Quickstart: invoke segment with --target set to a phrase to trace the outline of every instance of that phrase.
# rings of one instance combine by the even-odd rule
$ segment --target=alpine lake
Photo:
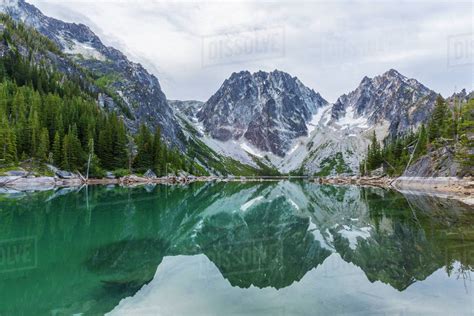
[[[187,185],[148,185],[135,187],[93,186],[38,192],[0,193],[0,315],[239,315],[474,315],[474,304],[472,273],[474,269],[474,209],[457,201],[422,195],[407,194],[371,187],[320,185],[312,182],[283,180],[256,182],[198,182]]]

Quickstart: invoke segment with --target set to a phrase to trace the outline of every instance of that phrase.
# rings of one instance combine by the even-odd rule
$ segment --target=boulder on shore
[[[74,179],[78,177],[78,175],[68,171],[62,170],[50,164],[46,164],[46,166],[49,170],[55,174],[55,176],[61,179]]]
[[[57,177],[61,178],[62,179],[72,179],[77,177],[78,176],[73,173],[68,171],[60,170],[58,169],[55,173]]]
[[[9,176],[15,176],[24,177],[28,175],[28,173],[26,171],[22,170],[10,170],[12,171],[8,171],[5,173]]]
[[[14,176],[7,176],[3,177],[0,177],[0,187],[5,187],[13,189],[20,191],[39,191],[50,190],[54,188],[56,183],[54,177],[41,177],[29,178]]]
[[[145,178],[152,179],[156,179],[157,177],[157,175],[150,169],[149,169],[145,172],[144,176]]]

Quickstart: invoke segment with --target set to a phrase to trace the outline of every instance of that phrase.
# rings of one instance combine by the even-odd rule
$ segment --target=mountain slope
[[[293,141],[299,137],[308,135],[307,124],[319,107],[328,103],[319,94],[306,87],[295,77],[280,71],[276,70],[269,73],[261,71],[253,74],[247,71],[232,74],[229,79],[225,80],[220,88],[202,107],[196,115],[204,130],[213,139],[225,142],[232,140],[240,142],[247,142],[258,150],[272,153],[282,158],[289,151]]]
[[[279,174],[275,167],[268,161],[259,157],[250,154],[244,151],[229,151],[229,147],[222,147],[219,141],[214,142],[208,137],[206,137],[201,127],[196,118],[196,114],[202,106],[204,102],[196,101],[188,101],[168,100],[169,104],[173,107],[176,116],[181,126],[188,152],[188,156],[196,162],[208,172],[212,174],[223,175],[239,175],[246,176],[261,175],[270,176]]]
[[[385,120],[390,122],[390,126],[389,131],[390,135],[402,134],[407,130],[427,120],[428,115],[433,108],[437,94],[414,79],[410,79],[402,75],[393,68],[382,75],[372,78],[364,77],[357,89],[346,95],[341,96],[334,105],[331,114],[331,118],[336,121],[345,116],[351,116],[355,119],[362,117],[366,118],[369,125],[373,125]]]
[[[251,73],[247,71],[233,74],[207,102],[189,101],[174,101],[173,107],[187,123],[196,130],[195,136],[210,148],[222,155],[231,157],[247,164],[253,164],[256,158],[283,173],[312,174],[322,176],[337,174],[358,174],[359,163],[365,156],[367,148],[374,131],[380,141],[388,136],[392,137],[405,134],[427,121],[434,107],[437,94],[414,79],[410,79],[392,69],[383,74],[372,78],[365,77],[354,91],[343,95],[333,104],[329,104],[318,94],[302,85],[298,79],[280,71]]]
[[[331,107],[325,110],[311,136],[294,151],[291,156],[285,158],[278,168],[284,172],[295,170],[300,173],[324,176],[343,173],[348,174],[358,173],[359,164],[365,156],[370,139],[375,130],[379,142],[388,136],[402,135],[411,130],[415,129],[422,123],[427,121],[434,107],[437,94],[414,79],[410,79],[392,69],[381,75],[373,78],[364,77],[359,86],[353,91],[340,97]]]
[[[103,89],[95,85],[88,72],[74,62],[59,49],[57,45],[34,29],[14,20],[10,16],[0,13],[0,141],[2,149],[0,156],[1,167],[10,170],[24,168],[33,174],[51,174],[50,168],[45,164],[51,164],[64,170],[85,173],[92,177],[104,177],[107,171],[117,171],[123,174],[126,167],[138,172],[152,168],[159,176],[167,172],[192,171],[200,175],[203,168],[198,168],[188,159],[162,142],[160,134],[153,134],[145,128],[140,128],[140,133],[134,138],[127,130],[123,120],[114,113],[101,108],[99,95],[103,94]],[[135,139],[136,150],[130,151],[129,139]]]
[[[63,52],[73,58],[75,62],[89,71],[95,79],[95,84],[103,88],[108,92],[100,96],[100,104],[112,110],[121,111],[126,117],[127,126],[135,132],[140,123],[145,123],[152,128],[160,126],[164,137],[170,143],[182,146],[179,136],[180,132],[178,124],[172,113],[165,96],[156,77],[148,73],[140,64],[129,61],[126,56],[119,51],[111,47],[106,47],[96,35],[86,26],[82,24],[68,23],[43,15],[38,9],[22,0],[5,0],[0,5],[0,11],[10,15],[14,20],[23,22],[27,25],[34,28],[57,44]]]

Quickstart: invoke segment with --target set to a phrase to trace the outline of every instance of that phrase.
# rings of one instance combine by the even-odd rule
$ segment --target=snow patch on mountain
[[[322,123],[322,119],[325,114],[327,114],[330,109],[331,109],[332,105],[328,103],[328,104],[322,107],[318,108],[316,112],[311,119],[311,121],[307,124],[308,136],[312,136],[311,135],[316,128],[318,126],[322,124],[324,125],[324,123]]]
[[[355,128],[353,127],[364,128],[368,128],[369,126],[367,117],[356,117],[354,107],[349,107],[346,111],[345,115],[337,120],[336,122],[341,128],[342,129]]]
[[[257,157],[262,158],[263,158],[263,155],[261,153],[254,149],[249,145],[245,142],[241,142],[240,144],[240,148],[241,148],[250,154]]]
[[[65,47],[63,51],[67,54],[78,55],[82,56],[83,58],[90,59],[94,59],[104,61],[107,59],[104,55],[92,46],[92,44],[82,43],[74,39],[72,40],[66,40],[63,38],[61,38]]]
[[[280,159],[276,164],[279,169],[283,172],[289,172],[294,170],[298,168],[307,156],[308,152],[307,146],[309,141],[320,128],[326,126],[327,117],[330,116],[330,111],[332,107],[332,104],[327,104],[326,106],[320,107],[311,119],[311,121],[307,124],[308,132],[308,136],[301,137],[295,140],[292,148],[283,159]]]

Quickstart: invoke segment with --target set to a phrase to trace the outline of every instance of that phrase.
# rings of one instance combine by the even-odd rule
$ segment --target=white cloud
[[[298,77],[307,85],[319,92],[332,102],[340,95],[354,89],[365,75],[372,76],[382,73],[390,68],[395,68],[407,76],[416,78],[429,87],[446,95],[452,94],[455,87],[473,89],[473,63],[452,67],[448,62],[448,36],[462,34],[473,34],[473,2],[431,1],[406,2],[402,1],[361,1],[265,2],[261,1],[209,2],[194,1],[172,2],[114,0],[78,1],[32,0],[45,14],[72,22],[79,22],[89,25],[101,38],[105,44],[114,46],[123,51],[133,60],[140,62],[160,79],[164,91],[170,99],[194,99],[207,100],[233,71],[248,70],[252,71],[280,69]],[[267,57],[258,54],[255,49],[250,49],[247,57],[236,60],[230,56],[227,63],[203,68],[202,52],[203,36],[230,34],[233,40],[242,32],[270,29],[280,27],[284,29],[284,52]],[[257,40],[266,41],[265,37],[260,34]],[[231,53],[237,52],[235,46]]]

